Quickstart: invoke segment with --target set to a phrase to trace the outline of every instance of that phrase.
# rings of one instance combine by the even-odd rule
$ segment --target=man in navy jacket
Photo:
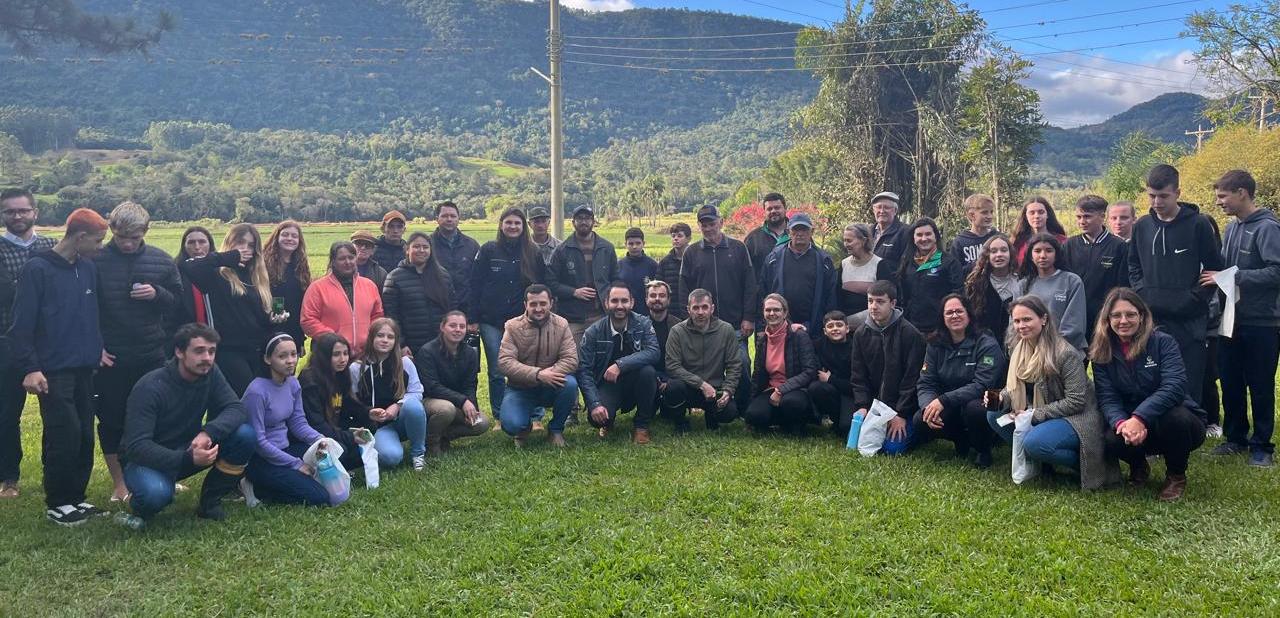
[[[600,437],[605,437],[620,412],[635,408],[633,440],[638,445],[649,444],[649,425],[656,412],[657,366],[662,360],[655,331],[649,319],[632,311],[633,301],[629,285],[623,281],[614,281],[607,290],[606,307],[608,315],[587,328],[579,344],[578,384],[583,394],[590,423],[599,430]]]

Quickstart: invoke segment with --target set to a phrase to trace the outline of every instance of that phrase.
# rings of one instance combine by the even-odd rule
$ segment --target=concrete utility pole
[[[1184,133],[1189,136],[1194,135],[1197,140],[1196,152],[1200,152],[1202,148],[1202,143],[1205,136],[1214,132],[1214,129],[1209,129],[1207,130],[1203,129],[1202,125],[1198,125],[1198,129],[1195,131],[1185,131]]]
[[[1250,99],[1258,101],[1259,112],[1258,117],[1258,128],[1259,132],[1264,131],[1266,126],[1266,119],[1269,115],[1267,111],[1267,104],[1270,98],[1268,94],[1264,93],[1263,94],[1250,96]]]
[[[558,238],[564,238],[563,167],[562,104],[562,78],[561,59],[562,45],[559,16],[559,0],[550,0],[550,23],[548,39],[548,53],[550,69],[550,77],[535,68],[530,69],[544,79],[550,86],[550,126],[551,148],[550,159],[551,181],[551,201],[552,233]]]

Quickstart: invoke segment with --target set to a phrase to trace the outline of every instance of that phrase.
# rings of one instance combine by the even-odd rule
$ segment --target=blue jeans
[[[534,407],[551,405],[553,409],[552,419],[548,426],[548,430],[553,433],[563,432],[564,426],[578,395],[577,380],[572,374],[565,378],[565,384],[558,388],[546,385],[540,385],[530,388],[511,387],[504,397],[500,415],[503,430],[514,436],[530,429]]]
[[[506,383],[505,378],[498,368],[498,356],[500,344],[503,334],[503,327],[499,325],[493,325],[482,323],[478,327],[487,367],[490,407],[496,417],[504,399]]]
[[[1067,419],[1057,418],[1034,425],[1024,438],[1023,447],[1027,457],[1033,460],[1079,471],[1079,460],[1080,440],[1075,430]],[[993,430],[1007,442],[1011,443],[1015,424],[1011,423],[1003,427],[998,426],[996,419],[1006,413],[999,411],[988,411],[987,418]]]
[[[256,497],[265,502],[284,504],[301,504],[311,506],[330,506],[328,490],[312,477],[293,467],[276,465],[267,461],[255,453],[246,470],[246,478],[253,484]],[[298,458],[302,457],[311,445],[292,441],[284,451]]]
[[[410,445],[410,455],[414,457],[426,455],[426,439],[427,417],[423,404],[416,400],[406,400],[396,419],[378,429],[375,433],[375,447],[378,453],[379,468],[389,468],[400,464],[404,458],[404,450],[401,440],[407,440]]]
[[[124,469],[124,480],[131,495],[129,505],[134,514],[144,519],[150,519],[172,503],[175,490],[174,486],[177,481],[198,473],[207,468],[188,464],[183,466],[174,474],[131,463],[127,463]],[[234,466],[243,466],[248,462],[256,447],[256,433],[249,424],[243,424],[232,434],[225,439],[216,443],[219,447],[219,460]]]

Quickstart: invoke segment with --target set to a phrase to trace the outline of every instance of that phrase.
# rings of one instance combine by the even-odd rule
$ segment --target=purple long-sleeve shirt
[[[242,401],[250,422],[257,435],[256,454],[272,464],[285,467],[300,468],[304,462],[283,450],[289,446],[291,436],[296,441],[309,444],[324,437],[307,423],[303,408],[300,383],[292,375],[278,386],[272,379],[259,377],[253,380],[245,391]]]

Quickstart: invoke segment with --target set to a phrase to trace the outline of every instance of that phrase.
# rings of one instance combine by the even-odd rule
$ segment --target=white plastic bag
[[[378,461],[378,453],[376,449],[376,441],[374,435],[367,429],[361,428],[357,430],[357,439],[364,442],[359,447],[361,451],[361,458],[367,488],[377,488],[380,483],[380,471]]]
[[[897,416],[896,412],[885,403],[875,399],[862,424],[858,440],[858,449],[860,454],[865,457],[875,456],[881,449],[886,438],[888,422]]]
[[[313,468],[313,478],[328,490],[331,505],[336,506],[348,500],[350,489],[350,475],[341,463],[340,458],[344,451],[340,444],[330,438],[321,438],[311,445],[303,456],[303,461]]]
[[[1012,439],[1012,461],[1011,471],[1012,479],[1016,484],[1020,484],[1038,475],[1040,468],[1027,458],[1023,446],[1023,442],[1027,433],[1032,429],[1033,410],[1026,410],[1016,416],[1014,420],[1014,429]]]

